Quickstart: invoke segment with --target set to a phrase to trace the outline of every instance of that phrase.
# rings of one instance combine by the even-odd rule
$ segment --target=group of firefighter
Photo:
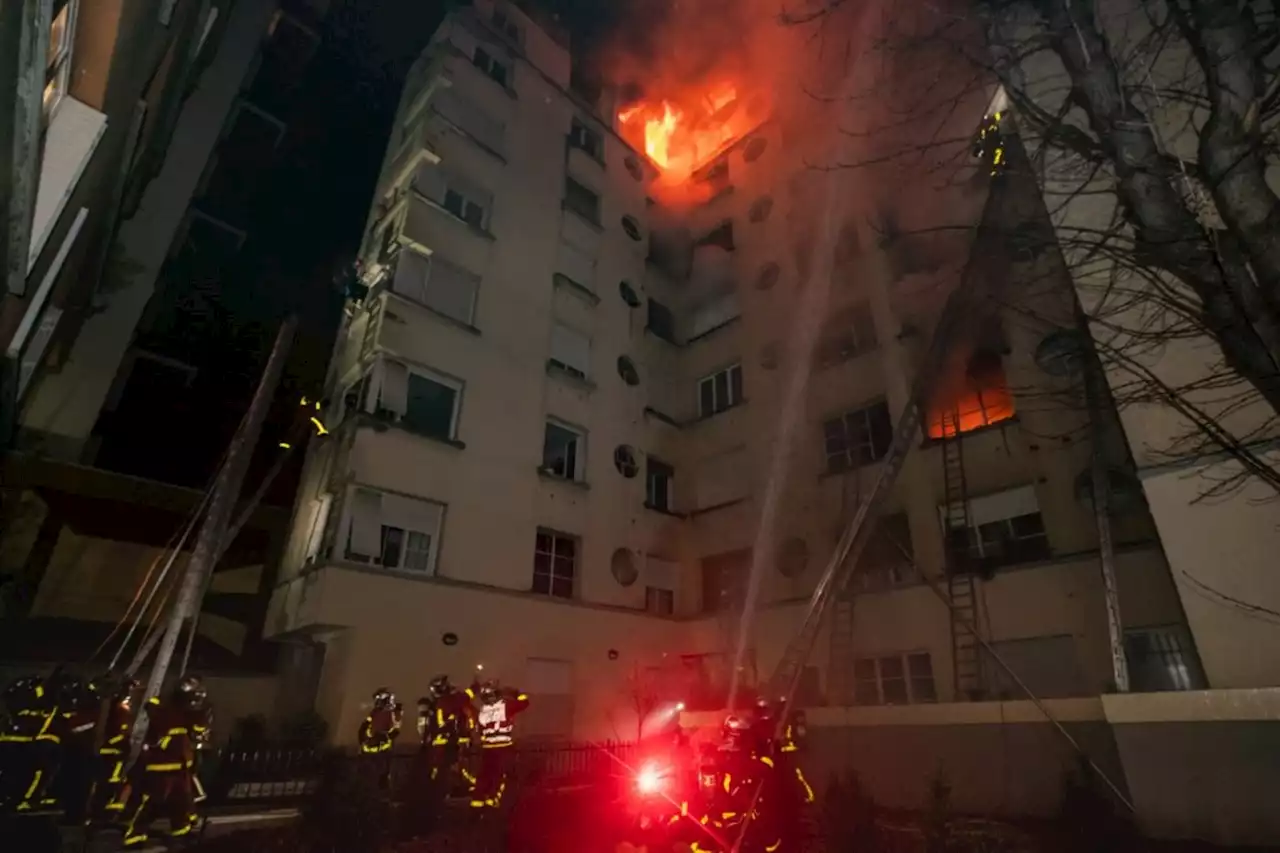
[[[473,809],[498,809],[505,791],[510,749],[514,744],[514,720],[530,704],[526,694],[489,680],[460,689],[450,682],[448,675],[438,675],[429,682],[428,693],[417,701],[417,730],[421,749],[406,789],[420,803],[423,797],[434,803],[459,792],[467,796]],[[389,753],[401,732],[403,708],[389,689],[381,688],[374,692],[372,708],[358,729],[358,746],[363,755],[378,756]],[[381,783],[389,784],[389,763],[378,764]],[[474,773],[469,765],[473,747],[479,749],[479,759]]]
[[[673,770],[670,783],[652,792],[661,796],[650,797],[658,806],[657,813],[646,816],[649,839],[656,832],[670,841],[687,843],[693,853],[732,849],[756,853],[798,848],[803,844],[805,811],[814,801],[814,794],[797,760],[806,735],[804,712],[792,712],[780,726],[781,707],[761,700],[751,715],[730,714],[723,723],[718,740],[705,743],[695,754],[685,733],[676,728],[668,764]]]
[[[123,827],[125,847],[134,848],[149,841],[149,829],[156,815],[167,816],[170,836],[181,837],[190,834],[199,823],[195,805],[205,797],[196,772],[200,749],[208,743],[212,715],[201,679],[190,676],[182,678],[169,692],[146,700],[146,729],[136,754],[131,739],[137,712],[143,701],[142,684],[130,678],[84,679],[58,668],[48,676],[23,676],[7,686],[3,694],[4,715],[0,724],[0,811],[14,818],[59,813],[69,822]]]

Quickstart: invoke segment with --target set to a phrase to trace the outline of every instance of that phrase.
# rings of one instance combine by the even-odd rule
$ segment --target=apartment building
[[[964,628],[971,624],[1037,697],[1097,696],[1113,682],[1112,652],[1088,474],[1095,446],[1070,373],[1052,359],[1063,325],[1023,322],[1028,299],[1038,315],[1071,324],[1073,295],[1051,258],[1016,258],[1003,244],[882,239],[926,224],[913,211],[963,208],[970,222],[1037,215],[1038,195],[1017,186],[993,193],[985,164],[945,199],[924,183],[838,178],[805,167],[804,145],[782,120],[761,123],[695,174],[707,201],[676,214],[653,199],[657,167],[620,136],[614,105],[580,93],[563,39],[518,8],[481,1],[450,13],[408,78],[370,217],[363,277],[337,342],[329,386],[331,436],[312,447],[267,631],[276,638],[312,645],[319,674],[318,708],[340,732],[354,731],[368,692],[384,684],[410,695],[438,671],[464,681],[481,668],[536,695],[530,733],[603,737],[634,731],[636,674],[688,687],[755,681],[771,671],[800,626],[808,597],[849,515],[871,486],[947,289],[966,275],[1036,280],[957,359],[895,489],[891,510],[854,586],[815,648],[801,688],[805,704],[906,706],[1025,696]],[[1100,444],[1112,466],[1116,576],[1136,690],[1189,689],[1201,676],[1151,520],[1124,474],[1127,452],[1114,428]],[[808,382],[798,407],[790,390],[799,307],[825,277]],[[729,657],[753,563],[761,574],[758,612],[745,658]],[[844,180],[831,275],[814,247],[825,232],[824,186]],[[960,507],[965,531],[951,535],[965,561],[964,583],[946,580],[942,518]],[[956,120],[977,131],[991,107],[990,92]],[[965,492],[958,503],[947,463],[962,448]]]

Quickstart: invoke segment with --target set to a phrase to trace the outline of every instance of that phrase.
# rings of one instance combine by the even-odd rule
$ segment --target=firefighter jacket
[[[129,738],[133,720],[133,714],[131,705],[126,699],[112,702],[107,712],[103,735],[103,742],[98,752],[103,755],[122,755],[128,752],[129,746]]]
[[[423,744],[433,746],[445,746],[451,744],[460,744],[470,740],[477,728],[477,716],[472,702],[473,694],[471,689],[463,691],[453,690],[436,699],[429,711],[423,733]]]
[[[401,714],[394,707],[375,707],[361,724],[358,734],[358,741],[362,754],[374,754],[389,751],[401,730]]]
[[[511,746],[513,742],[514,717],[529,706],[529,700],[526,694],[510,692],[501,695],[495,701],[481,705],[478,714],[478,720],[483,748],[497,748]]]
[[[19,743],[46,742],[56,743],[60,741],[58,721],[59,711],[55,700],[38,681],[26,681],[12,686],[5,691],[5,703],[9,711],[9,720],[0,736],[0,742]]]
[[[139,763],[147,772],[174,772],[190,770],[194,765],[196,745],[208,736],[209,726],[209,714],[207,709],[152,698],[148,703],[148,724]]]

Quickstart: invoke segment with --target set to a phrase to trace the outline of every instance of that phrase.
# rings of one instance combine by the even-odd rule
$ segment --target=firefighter
[[[47,732],[52,722],[44,680],[37,676],[26,676],[15,680],[5,690],[3,695],[7,718],[4,729],[0,734],[0,807],[30,810],[30,803],[37,794],[44,780],[43,750],[37,748],[37,737]]]
[[[475,691],[479,695],[480,707],[477,717],[481,742],[481,757],[479,770],[472,792],[471,807],[476,808],[495,808],[500,805],[504,790],[509,748],[514,744],[514,718],[529,706],[529,700],[526,694],[507,688],[501,688],[495,681],[487,681]]]
[[[450,683],[447,675],[438,675],[429,685],[430,716],[423,735],[423,744],[427,745],[431,780],[439,782],[445,792],[452,786],[456,774],[460,774],[470,786],[475,784],[475,778],[460,762],[462,746],[470,744],[477,730],[477,717],[473,702],[475,695],[472,689],[458,690]]]
[[[136,679],[128,679],[119,685],[111,694],[106,714],[101,744],[98,749],[98,763],[96,782],[90,804],[90,817],[97,820],[108,819],[118,814],[124,810],[125,778],[125,767],[130,746],[129,739],[134,719],[135,698],[142,686]]]
[[[391,770],[389,754],[401,730],[403,708],[389,688],[381,687],[374,692],[371,710],[358,729],[358,743],[361,754],[378,758],[378,786],[385,788],[390,785]]]
[[[64,678],[56,698],[58,711],[52,726],[57,735],[60,749],[60,762],[56,777],[51,780],[49,789],[63,806],[67,819],[73,823],[80,823],[84,820],[93,782],[95,729],[101,708],[97,682],[68,676]]]
[[[13,686],[14,694],[12,701],[7,700],[16,718],[15,742],[20,757],[12,781],[17,787],[17,812],[28,812],[55,807],[56,799],[52,793],[52,785],[61,761],[60,745],[62,728],[59,724],[58,700],[67,686],[68,678],[59,666],[46,681],[36,677],[21,680]]]
[[[132,789],[126,810],[128,820],[123,843],[126,848],[137,847],[148,842],[150,825],[157,808],[167,811],[171,837],[188,836],[198,824],[193,777],[197,744],[208,737],[210,720],[206,691],[199,678],[188,676],[183,678],[167,699],[152,698],[147,704],[148,723],[142,749],[133,770]]]

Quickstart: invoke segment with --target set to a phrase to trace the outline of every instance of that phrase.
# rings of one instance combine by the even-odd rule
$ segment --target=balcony
[[[486,270],[492,247],[493,237],[473,224],[463,220],[442,206],[412,191],[404,202],[406,206],[398,234],[399,242],[431,252],[447,246],[449,259],[464,268],[474,270]]]

